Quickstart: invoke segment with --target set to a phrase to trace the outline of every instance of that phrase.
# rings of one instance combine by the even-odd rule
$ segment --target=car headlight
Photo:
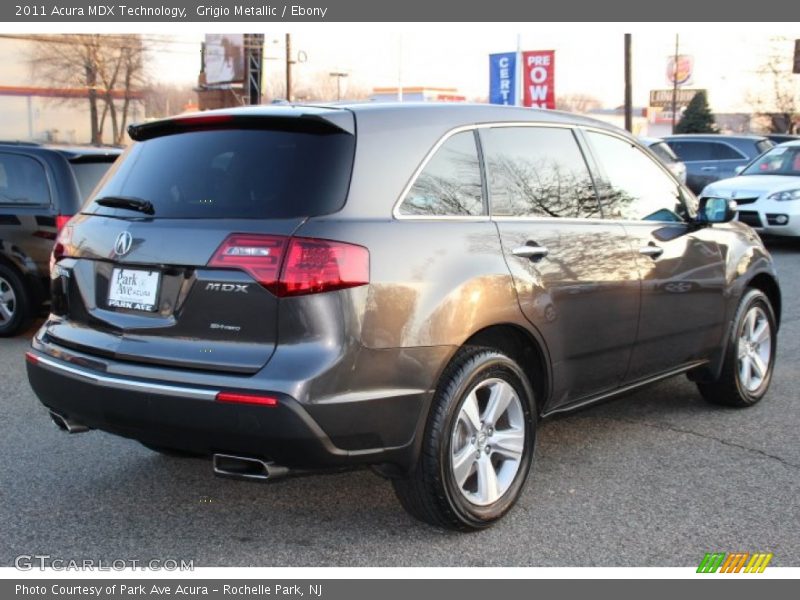
[[[785,201],[800,200],[800,189],[793,189],[780,192],[773,193],[767,197],[768,200]]]

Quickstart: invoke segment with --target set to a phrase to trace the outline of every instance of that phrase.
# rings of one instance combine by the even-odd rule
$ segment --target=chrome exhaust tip
[[[221,454],[213,454],[213,468],[216,475],[251,481],[266,481],[280,478],[289,474],[289,469],[274,463],[255,458]]]
[[[59,429],[68,433],[72,434],[85,432],[90,430],[90,428],[69,418],[52,411],[50,411],[50,417]]]

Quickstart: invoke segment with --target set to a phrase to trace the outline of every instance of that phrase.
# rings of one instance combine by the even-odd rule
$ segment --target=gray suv
[[[579,408],[672,375],[687,373],[711,403],[747,407],[764,397],[773,372],[781,296],[770,256],[749,226],[731,220],[736,210],[728,200],[708,198],[701,204],[656,160],[624,132],[599,122],[562,113],[480,105],[366,105],[253,107],[177,117],[131,127],[132,145],[60,235],[52,258],[52,313],[33,339],[26,363],[31,385],[58,425],[71,433],[95,428],[137,440],[160,453],[210,455],[218,475],[264,481],[297,472],[369,465],[392,482],[402,505],[413,515],[432,524],[462,530],[484,528],[503,516],[520,496],[533,460],[539,418]]]

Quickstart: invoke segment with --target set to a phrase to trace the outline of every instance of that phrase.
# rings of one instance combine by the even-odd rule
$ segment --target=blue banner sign
[[[516,105],[516,52],[490,54],[490,85],[489,102],[493,104],[508,105]]]

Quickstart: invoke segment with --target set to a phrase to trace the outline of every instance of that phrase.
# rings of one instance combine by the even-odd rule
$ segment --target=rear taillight
[[[323,239],[244,234],[233,234],[228,237],[216,251],[208,266],[222,268],[234,268],[244,270],[263,286],[278,297],[319,293],[360,286],[369,283],[369,254],[367,249],[361,246]]]
[[[292,238],[282,270],[279,285],[279,296],[286,296],[319,293],[360,286],[369,283],[369,253],[365,247],[339,242],[307,238]]]
[[[229,236],[217,250],[208,265],[213,267],[239,269],[248,273],[260,284],[273,292],[278,279],[282,259],[287,242],[287,238],[282,236],[273,236],[234,234]]]
[[[52,272],[55,265],[58,261],[65,257],[70,256],[72,245],[72,236],[73,228],[67,224],[71,217],[67,216],[59,216],[55,218],[58,231],[57,237],[50,256],[50,271]]]
[[[71,218],[71,215],[58,215],[55,219],[56,229],[59,234]]]

